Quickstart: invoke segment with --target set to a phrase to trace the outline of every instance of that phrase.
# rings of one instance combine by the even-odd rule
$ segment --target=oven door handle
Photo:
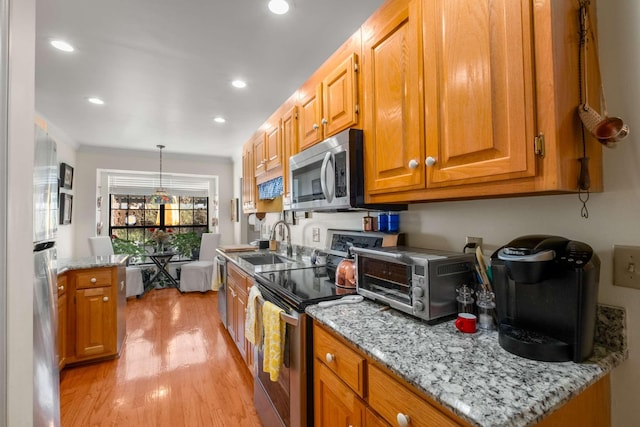
[[[350,248],[353,253],[360,255],[370,255],[379,259],[390,259],[404,263],[409,265],[413,265],[413,260],[405,254],[399,252],[395,253],[378,251],[374,249],[362,248],[354,246]]]
[[[297,327],[298,325],[298,318],[282,312],[280,315],[281,320],[290,325],[293,327]]]

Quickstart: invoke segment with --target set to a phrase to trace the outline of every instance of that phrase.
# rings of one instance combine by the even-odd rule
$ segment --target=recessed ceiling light
[[[98,105],[103,105],[104,103],[105,102],[101,99],[96,97],[91,97],[87,98],[87,101],[93,104]]]
[[[225,123],[226,121],[226,119],[224,117],[218,116],[213,119],[215,121],[213,122],[220,123]]]
[[[244,88],[248,85],[247,84],[245,81],[241,80],[234,80],[233,82],[232,80],[232,85],[237,88]]]
[[[284,0],[270,0],[268,4],[268,6],[271,12],[275,14],[281,15],[287,13],[289,9],[289,4]]]
[[[61,40],[51,40],[50,43],[52,46],[62,51],[67,52],[72,52],[75,50],[73,46],[66,42]]]

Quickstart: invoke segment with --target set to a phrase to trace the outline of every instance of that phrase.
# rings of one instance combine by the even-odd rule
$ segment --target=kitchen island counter
[[[523,426],[535,424],[605,376],[627,357],[624,327],[624,309],[599,305],[595,348],[592,357],[583,363],[577,364],[572,362],[552,363],[533,361],[508,353],[499,346],[497,331],[480,331],[474,334],[463,334],[456,329],[452,320],[433,326],[393,310],[387,310],[381,305],[366,300],[360,303],[340,305],[324,308],[314,305],[305,310],[318,322],[342,337],[375,361],[472,425],[485,426]]]
[[[88,269],[93,268],[117,266],[125,266],[130,255],[112,255],[108,256],[92,256],[73,258],[57,259],[57,273],[60,274],[70,270]]]

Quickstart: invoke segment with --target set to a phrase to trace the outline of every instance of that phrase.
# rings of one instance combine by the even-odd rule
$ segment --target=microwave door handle
[[[327,174],[327,169],[330,162],[333,166],[333,154],[329,152],[326,153],[322,163],[320,175],[321,181],[321,188],[324,196],[327,202],[332,202],[334,195],[334,191],[335,183],[328,183]]]

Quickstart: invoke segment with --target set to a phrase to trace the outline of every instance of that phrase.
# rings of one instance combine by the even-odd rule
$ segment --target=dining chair
[[[144,291],[144,285],[142,273],[142,268],[135,266],[126,266],[126,276],[125,280],[126,292],[126,297],[142,295]],[[109,256],[114,254],[113,245],[109,236],[98,236],[96,237],[89,237],[89,241],[91,253],[94,256]]]
[[[215,257],[216,257],[216,250],[220,241],[220,233],[203,233],[200,247],[199,260],[185,264],[181,268],[180,281],[179,285],[180,291],[184,292],[197,291],[204,292],[212,290],[213,286]]]

